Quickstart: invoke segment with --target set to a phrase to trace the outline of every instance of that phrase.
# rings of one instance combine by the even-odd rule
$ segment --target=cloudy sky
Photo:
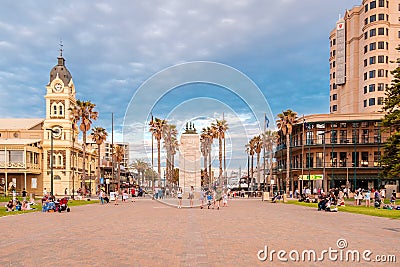
[[[45,114],[44,105],[45,86],[49,81],[49,71],[56,64],[59,53],[59,43],[62,38],[66,64],[73,77],[79,99],[90,100],[97,105],[100,117],[94,126],[102,126],[110,130],[111,112],[115,117],[116,139],[122,139],[122,130],[125,116],[137,110],[151,110],[153,115],[165,118],[181,126],[197,117],[200,124],[218,118],[224,113],[227,119],[231,119],[230,137],[242,136],[242,140],[232,141],[231,148],[235,142],[238,150],[242,151],[244,143],[254,132],[247,131],[245,138],[238,132],[233,131],[239,124],[245,128],[255,120],[243,120],[257,105],[250,99],[233,99],[231,90],[223,85],[201,84],[178,85],[167,93],[156,97],[156,103],[142,102],[134,99],[135,92],[150,78],[169,67],[193,61],[211,61],[231,67],[247,76],[261,91],[269,106],[265,111],[272,121],[283,110],[290,108],[300,114],[329,113],[329,35],[340,15],[355,5],[361,4],[361,0],[249,0],[123,1],[84,1],[80,0],[60,1],[29,0],[24,1],[4,0],[0,12],[0,117],[23,117],[43,118]],[[134,107],[127,107],[134,102]]]

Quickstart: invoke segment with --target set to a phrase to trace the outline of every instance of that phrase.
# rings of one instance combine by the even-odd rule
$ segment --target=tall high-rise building
[[[389,86],[393,77],[390,73],[397,65],[396,61],[399,55],[396,49],[400,43],[400,2],[392,0],[363,0],[361,6],[356,6],[345,12],[344,17],[340,19],[330,34],[330,112],[346,114],[355,113],[366,113],[381,112],[385,95],[385,88]]]

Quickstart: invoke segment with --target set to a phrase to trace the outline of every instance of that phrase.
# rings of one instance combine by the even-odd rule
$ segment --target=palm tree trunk
[[[257,185],[258,183],[257,189],[260,190],[260,163],[259,165],[260,161],[260,153],[257,153]]]
[[[254,167],[254,155],[251,155],[251,171],[250,178],[251,180],[250,181],[252,191],[254,186],[253,179],[253,175],[254,169],[253,171]]]
[[[117,184],[117,192],[119,192],[120,177],[120,162],[118,162],[118,166],[117,175],[118,179]]]
[[[204,165],[204,181],[203,186],[207,184],[208,184],[208,180],[207,169],[207,151],[204,155],[204,163],[203,161]]]
[[[100,170],[100,148],[101,144],[98,144],[98,166],[97,175],[96,190],[98,186],[99,188],[100,186],[99,187],[100,184],[100,179],[101,175]]]
[[[83,142],[82,146],[83,154],[82,164],[83,162],[82,171],[82,186],[83,194],[86,195],[86,183],[85,185],[86,177],[86,170],[85,166],[86,160],[86,132],[84,131],[82,131],[83,135]]]
[[[286,149],[287,154],[286,171],[286,191],[287,195],[289,193],[290,169],[290,137],[289,132],[286,136]]]
[[[270,193],[271,197],[273,193],[273,185],[271,184],[272,178],[272,162],[273,158],[272,147],[271,150],[269,154],[269,175],[270,189]]]
[[[161,151],[161,141],[159,138],[157,141],[158,157],[158,169],[159,183],[159,187],[161,187],[161,165],[160,167],[161,161],[160,155]]]
[[[220,137],[218,138],[219,142],[219,172],[218,183],[219,187],[221,185],[222,169],[222,138]]]
[[[209,173],[208,171],[209,174],[208,187],[212,181],[213,182],[211,162],[211,145],[210,147],[208,159],[209,164],[208,162]]]

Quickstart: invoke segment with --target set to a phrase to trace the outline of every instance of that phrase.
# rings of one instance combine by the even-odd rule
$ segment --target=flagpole
[[[302,154],[301,171],[301,186],[299,194],[300,193],[301,195],[304,187],[303,183],[304,177],[304,142],[305,126],[305,122],[304,113],[302,117],[303,118],[302,131]],[[299,185],[300,187],[300,182]]]
[[[152,170],[151,174],[152,174],[152,186],[153,192],[151,193],[155,194],[154,193],[155,184],[154,186],[155,181],[154,172],[153,174],[154,168],[154,137],[153,132],[151,132],[152,138],[152,149],[151,147],[152,155],[151,166]],[[151,126],[153,123],[153,116],[151,113]]]

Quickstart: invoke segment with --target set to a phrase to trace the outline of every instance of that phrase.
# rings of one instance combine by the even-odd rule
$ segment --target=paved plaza
[[[318,252],[331,247],[338,250],[337,240],[343,238],[347,241],[347,249],[364,251],[368,249],[373,252],[371,258],[378,254],[395,255],[400,261],[400,221],[391,219],[339,212],[335,213],[318,212],[314,209],[298,206],[263,202],[257,199],[234,199],[229,202],[229,206],[218,210],[193,208],[179,209],[148,199],[140,199],[133,203],[129,202],[121,203],[117,206],[112,204],[104,205],[97,204],[73,207],[71,213],[43,213],[39,212],[0,218],[0,226],[2,233],[0,244],[0,266],[169,266],[342,266],[396,266],[395,263],[356,263],[334,262],[327,259],[321,262],[282,263],[276,259],[261,261],[257,258],[258,251],[268,246],[268,250],[302,251],[310,248]]]

